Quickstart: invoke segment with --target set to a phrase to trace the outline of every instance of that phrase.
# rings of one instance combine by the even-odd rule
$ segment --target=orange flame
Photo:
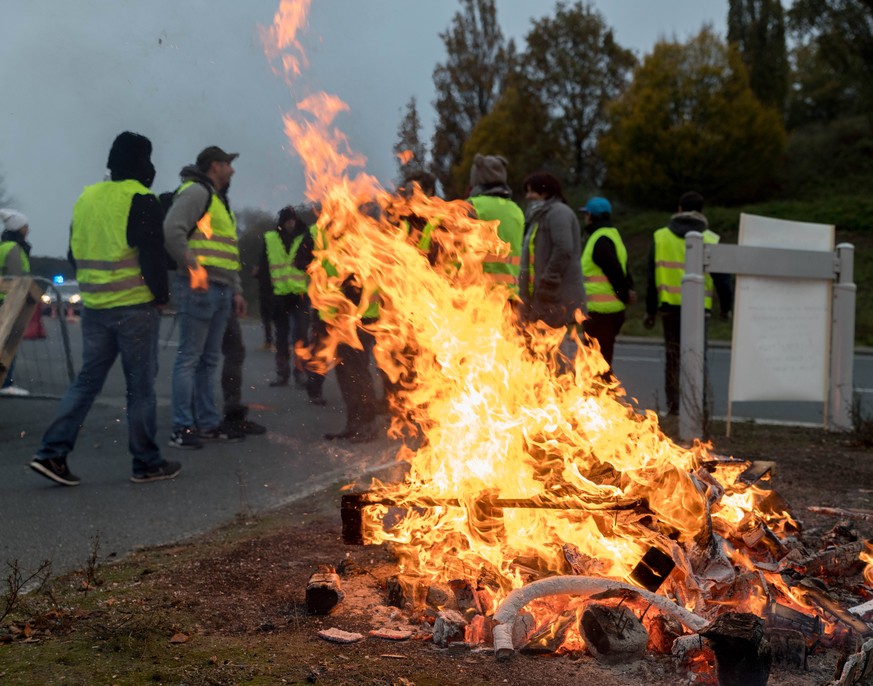
[[[374,356],[380,368],[401,388],[391,402],[399,410],[391,431],[414,430],[425,437],[419,450],[403,447],[397,457],[410,463],[404,483],[372,483],[376,495],[408,509],[404,518],[386,530],[383,525],[387,505],[364,508],[367,542],[391,542],[404,572],[425,581],[475,578],[484,573],[491,579],[487,603],[493,609],[507,593],[539,574],[566,572],[568,545],[577,551],[575,572],[631,581],[636,565],[652,546],[670,555],[677,566],[660,590],[694,611],[713,614],[728,606],[760,613],[772,597],[768,584],[780,575],[755,573],[755,561],[740,549],[741,526],[761,526],[787,514],[762,511],[763,492],[738,482],[739,462],[719,464],[699,441],[688,449],[675,444],[661,433],[655,413],[635,413],[617,382],[604,381],[605,362],[597,349],[581,346],[574,360],[564,360],[558,350],[565,331],[519,322],[504,288],[492,286],[481,268],[488,255],[506,254],[507,246],[497,237],[496,224],[472,219],[468,203],[424,196],[417,187],[409,198],[391,195],[362,170],[366,159],[352,151],[346,136],[333,125],[334,117],[348,108],[338,97],[322,93],[305,98],[284,120],[285,132],[305,167],[308,199],[320,203],[314,261],[308,270],[313,308],[328,314],[328,339],[315,354],[328,368],[339,342],[359,348],[363,314],[374,300],[380,302],[379,319],[365,329],[375,337]],[[267,54],[281,57],[289,77],[305,59],[293,32],[302,25],[309,0],[283,1],[273,26],[262,34],[274,40]],[[436,257],[430,261],[410,240],[402,216],[417,216],[431,224]],[[777,590],[798,605],[805,602],[783,584]],[[750,573],[742,579],[734,566]]]

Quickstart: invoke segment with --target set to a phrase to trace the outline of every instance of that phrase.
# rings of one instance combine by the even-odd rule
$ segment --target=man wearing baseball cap
[[[179,267],[173,286],[173,295],[177,306],[179,326],[179,345],[173,369],[171,398],[173,430],[169,443],[171,447],[188,450],[202,448],[202,441],[239,441],[245,434],[237,428],[225,426],[215,400],[215,388],[224,335],[231,315],[245,316],[246,306],[242,293],[236,219],[226,195],[234,172],[232,163],[239,155],[210,145],[199,153],[195,164],[184,167],[180,175],[182,181],[164,221],[163,228],[167,252]]]
[[[583,330],[587,338],[597,341],[601,352],[611,371],[615,340],[625,320],[625,306],[635,300],[633,280],[627,268],[627,252],[618,230],[613,226],[611,217],[612,209],[609,201],[602,197],[592,197],[580,210],[584,217],[584,231],[588,236],[582,251],[581,260],[589,315],[583,323]]]

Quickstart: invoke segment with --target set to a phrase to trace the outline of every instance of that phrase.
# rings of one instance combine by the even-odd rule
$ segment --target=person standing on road
[[[559,180],[549,172],[541,171],[526,177],[523,186],[529,203],[525,217],[525,233],[523,238],[519,279],[519,292],[522,303],[522,318],[527,321],[540,321],[553,328],[567,327],[568,333],[561,346],[562,352],[569,360],[575,358],[576,348],[570,333],[586,312],[585,295],[581,264],[581,231],[574,211],[566,204]]]
[[[7,276],[16,277],[30,274],[30,268],[29,257],[31,246],[26,238],[29,232],[29,221],[25,215],[15,210],[9,209],[0,209],[0,219],[3,223],[3,231],[0,237],[0,276]],[[28,396],[29,391],[14,384],[15,357],[9,364],[6,375],[0,390],[0,395],[7,396]],[[5,299],[5,294],[0,291],[0,307]]]
[[[587,235],[581,258],[588,310],[588,316],[583,323],[583,331],[588,338],[597,341],[602,355],[609,366],[611,373],[615,341],[624,323],[626,305],[635,301],[632,278],[627,267],[627,251],[617,228],[613,226],[611,217],[612,207],[606,198],[592,197],[581,209],[585,219],[584,231]]]
[[[704,199],[699,193],[691,191],[680,196],[678,212],[672,216],[668,225],[655,231],[648,259],[645,328],[650,329],[654,327],[657,314],[661,315],[665,348],[665,391],[668,415],[678,415],[680,395],[681,307],[681,287],[685,264],[685,235],[692,231],[703,233],[704,243],[714,244],[719,242],[719,236],[708,228],[707,218],[702,214]],[[708,319],[712,306],[713,291],[717,294],[722,318],[730,318],[733,301],[733,290],[729,274],[707,274],[705,278],[705,310]]]
[[[142,483],[175,478],[182,468],[178,462],[164,460],[156,442],[156,401],[154,382],[157,371],[160,310],[168,301],[167,273],[161,227],[162,212],[158,198],[149,191],[156,173],[150,159],[152,147],[148,137],[125,131],[114,140],[107,161],[111,179],[86,187],[74,206],[68,256],[75,269],[82,297],[83,364],[78,376],[62,397],[55,418],[43,436],[41,446],[29,465],[35,472],[61,485],[76,486],[81,480],[67,466],[67,456],[73,449],[79,431],[117,356],[121,357],[127,392],[128,447],[133,456],[131,482]]]
[[[287,386],[291,373],[290,351],[292,346],[296,349],[308,345],[308,331],[311,314],[308,294],[308,279],[306,273],[313,247],[313,240],[308,226],[298,218],[295,209],[290,205],[281,209],[278,214],[276,228],[265,233],[260,263],[260,270],[269,274],[271,281],[274,323],[276,335],[276,377],[269,386]],[[302,364],[296,357],[293,372],[295,383],[299,388],[305,388],[307,376]],[[289,321],[293,321],[293,339],[289,341]]]
[[[180,449],[198,449],[203,447],[202,441],[240,441],[246,435],[237,429],[224,425],[215,400],[215,383],[225,332],[231,315],[244,316],[247,308],[242,295],[239,254],[235,214],[230,208],[227,193],[234,170],[232,164],[239,154],[228,153],[215,145],[201,151],[194,165],[187,166],[181,170],[182,183],[164,220],[163,229],[168,254],[180,266],[174,282],[174,296],[178,306],[179,344],[172,375],[172,431],[169,446]]]

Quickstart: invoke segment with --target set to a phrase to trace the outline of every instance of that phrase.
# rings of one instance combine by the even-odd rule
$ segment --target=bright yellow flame
[[[284,120],[285,131],[305,168],[308,198],[319,204],[314,262],[309,269],[312,306],[328,315],[328,339],[316,355],[328,369],[338,343],[360,347],[358,332],[364,328],[376,338],[374,356],[381,369],[402,388],[392,401],[398,410],[392,431],[415,430],[424,435],[421,449],[402,449],[397,458],[409,461],[409,475],[403,483],[373,483],[374,494],[409,510],[389,531],[383,528],[385,505],[363,509],[368,541],[392,543],[403,571],[426,580],[475,579],[484,571],[493,582],[488,602],[492,607],[533,573],[526,561],[537,559],[538,573],[566,571],[565,546],[572,546],[602,576],[626,580],[651,546],[670,553],[678,568],[663,587],[685,605],[699,611],[720,603],[760,612],[769,600],[764,584],[751,584],[743,599],[713,597],[715,586],[696,565],[695,551],[708,546],[743,569],[753,563],[729,543],[742,522],[769,516],[757,510],[759,491],[735,483],[742,466],[709,467],[708,446],[696,442],[690,449],[675,444],[660,432],[656,415],[635,413],[617,383],[604,381],[605,362],[597,349],[583,347],[569,364],[557,351],[565,331],[519,322],[505,290],[486,279],[482,266],[488,255],[506,254],[507,247],[497,236],[495,223],[472,219],[468,203],[424,196],[416,187],[410,197],[395,197],[362,171],[365,161],[332,122],[348,106],[335,96],[323,93],[306,97]],[[283,1],[272,28],[264,32],[271,58],[280,56],[290,78],[305,59],[294,32],[304,23],[308,1]],[[426,256],[409,238],[409,227],[394,217],[417,216],[432,225],[434,249]],[[378,299],[381,314],[375,323],[363,325],[363,314]]]

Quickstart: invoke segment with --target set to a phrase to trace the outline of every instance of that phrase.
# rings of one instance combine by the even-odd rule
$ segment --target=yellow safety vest
[[[293,240],[289,250],[285,250],[284,243],[278,231],[271,230],[265,233],[265,241],[272,285],[274,294],[279,295],[294,294],[298,295],[306,293],[308,284],[306,273],[298,269],[294,265],[295,258],[303,239],[302,235],[298,236]]]
[[[317,249],[321,250],[325,250],[327,246],[327,233],[315,224],[310,229]],[[362,315],[362,319],[374,319],[378,318],[380,309],[379,302],[379,295],[377,291],[371,299],[367,309]],[[322,261],[322,266],[327,274],[332,277],[337,277],[339,273],[335,266],[328,260],[325,257]],[[318,316],[323,321],[329,321],[333,319],[336,313],[336,309],[332,308],[327,311],[318,310]]]
[[[5,241],[0,244],[0,275],[7,275],[7,267],[6,263],[9,255],[12,249],[20,244],[14,241]],[[22,248],[20,253],[21,259],[22,272],[26,274],[30,274],[30,269],[29,258]],[[6,296],[4,292],[0,292],[0,304],[4,301]]]
[[[216,193],[211,193],[211,199],[206,213],[200,220],[188,240],[188,248],[196,257],[198,263],[204,266],[211,266],[237,272],[241,269],[239,254],[235,215],[225,205]],[[178,192],[181,192],[195,182],[187,181],[181,185]]]
[[[685,257],[686,249],[684,237],[679,237],[666,226],[654,232],[655,266],[655,281],[658,293],[658,303],[681,306],[681,289],[682,277],[685,271]],[[712,276],[706,272],[705,279],[705,297],[704,304],[707,311],[711,310],[714,286]],[[718,235],[708,229],[703,232],[704,242],[708,244],[717,244],[720,239]]]
[[[468,200],[473,206],[479,219],[487,221],[499,220],[498,233],[499,238],[510,245],[510,253],[506,255],[488,254],[483,263],[483,269],[492,283],[507,286],[517,295],[521,250],[524,231],[524,215],[520,207],[510,199],[494,196],[474,196]]]
[[[593,255],[595,243],[602,237],[606,237],[613,242],[620,265],[626,277],[627,271],[627,250],[617,229],[612,227],[601,227],[594,231],[587,240],[581,256],[581,260],[588,310],[597,313],[616,313],[625,310],[625,304],[619,299],[607,277],[600,267],[594,262]]]
[[[137,195],[151,195],[149,189],[136,180],[129,179],[121,181],[105,181],[86,187],[74,206],[70,242],[70,248],[76,263],[76,275],[84,306],[93,309],[103,309],[147,303],[154,299],[142,276],[137,250],[127,244],[127,224],[133,198]]]

